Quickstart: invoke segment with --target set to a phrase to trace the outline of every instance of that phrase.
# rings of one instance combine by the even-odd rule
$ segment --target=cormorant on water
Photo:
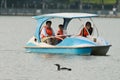
[[[62,70],[66,70],[71,71],[72,69],[71,68],[61,67],[60,68],[60,64],[55,64],[57,67],[58,72],[59,71]]]

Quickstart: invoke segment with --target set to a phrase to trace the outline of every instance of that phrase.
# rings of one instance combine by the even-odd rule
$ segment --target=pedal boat
[[[106,54],[108,51],[111,45],[104,39],[100,37],[97,29],[94,25],[93,29],[96,31],[95,35],[94,34],[88,37],[84,37],[75,35],[65,34],[66,38],[64,39],[59,43],[55,45],[51,45],[43,42],[41,42],[40,33],[40,31],[42,27],[43,23],[50,19],[61,18],[63,19],[64,32],[65,30],[66,32],[68,25],[72,19],[78,19],[89,18],[91,20],[93,18],[99,16],[95,14],[83,13],[53,13],[51,14],[44,14],[39,16],[35,16],[32,18],[36,19],[38,24],[37,25],[36,30],[34,35],[26,44],[25,48],[27,52],[35,53],[46,54],[71,54],[88,55],[106,55]],[[55,38],[57,37],[55,36],[51,36]],[[95,36],[96,34],[98,36]],[[93,40],[95,39],[96,41]]]

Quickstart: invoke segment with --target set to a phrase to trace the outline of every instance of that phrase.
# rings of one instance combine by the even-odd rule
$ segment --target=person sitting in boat
[[[51,27],[52,22],[51,21],[47,21],[46,24],[42,29],[40,33],[41,41],[49,44],[54,45],[54,40],[55,39],[51,38],[51,36],[55,36],[55,34],[52,28]]]
[[[85,26],[81,31],[79,35],[82,36],[87,37],[87,36],[92,34],[93,30],[92,26],[91,28],[91,24],[88,20],[88,22],[86,22]]]
[[[63,25],[61,24],[58,26],[59,28],[57,32],[57,43],[59,43],[65,38],[63,30]]]

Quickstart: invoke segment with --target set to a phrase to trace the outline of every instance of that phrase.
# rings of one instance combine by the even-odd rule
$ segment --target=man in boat
[[[47,21],[46,24],[42,29],[40,33],[41,41],[49,44],[54,45],[54,38],[53,40],[52,36],[55,36],[55,34],[52,28],[51,27],[52,22],[51,21]]]
[[[88,20],[88,22],[86,22],[85,26],[81,31],[79,35],[82,36],[87,37],[87,36],[92,34],[93,30],[92,26],[91,28],[91,24]]]
[[[61,24],[57,27],[59,28],[57,32],[57,43],[59,43],[65,38],[63,30],[63,25]]]

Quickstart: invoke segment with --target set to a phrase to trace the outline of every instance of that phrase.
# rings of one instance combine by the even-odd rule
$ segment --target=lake
[[[120,45],[119,47],[120,41],[120,36],[119,38],[120,32],[120,18],[97,18],[93,19],[99,31],[100,35],[112,44],[112,46],[109,51],[108,50],[107,56],[88,56],[68,55],[55,55],[48,57],[44,57],[44,55],[35,53],[26,53],[24,47],[26,43],[34,34],[36,26],[36,21],[29,16],[0,16],[0,80],[120,80]],[[53,64],[59,64],[63,67],[67,67],[73,69],[70,71],[65,70],[61,71],[57,71],[57,67]],[[75,24],[72,25],[76,25],[76,22]],[[74,27],[73,30],[74,32]]]

